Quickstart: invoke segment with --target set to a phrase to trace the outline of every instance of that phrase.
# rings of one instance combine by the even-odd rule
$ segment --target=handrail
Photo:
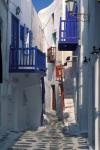
[[[34,47],[30,48],[10,48],[9,64],[10,70],[17,70],[24,69],[24,70],[28,69],[33,70],[31,69],[36,69],[45,71],[46,67],[45,54],[46,53],[41,52],[38,48]]]

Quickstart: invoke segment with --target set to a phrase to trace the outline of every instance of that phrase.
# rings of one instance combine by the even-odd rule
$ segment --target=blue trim
[[[77,17],[78,7],[76,4],[74,7],[73,14],[70,14],[70,13],[67,8],[66,6],[66,20],[62,20],[62,18],[60,18],[60,22],[59,33],[59,40],[58,49],[61,50],[71,51],[76,50],[78,43],[78,19]]]
[[[31,48],[20,48],[16,49],[12,48],[10,50],[9,65],[9,71],[12,72],[36,72],[45,74],[46,70],[46,57],[45,53],[41,52],[37,47],[33,47]]]

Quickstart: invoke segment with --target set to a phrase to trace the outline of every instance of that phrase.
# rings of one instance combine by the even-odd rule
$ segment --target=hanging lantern
[[[74,13],[74,6],[76,5],[77,1],[75,0],[66,0],[66,2],[67,8],[71,15],[72,14]]]

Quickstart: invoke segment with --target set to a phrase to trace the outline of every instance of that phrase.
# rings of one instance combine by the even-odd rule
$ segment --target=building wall
[[[65,8],[66,8],[65,1],[61,0],[55,0],[51,5],[46,8],[45,8],[39,12],[39,16],[42,24],[43,34],[43,48],[47,55],[47,49],[54,45],[53,44],[52,33],[56,32],[56,63],[52,64],[47,62],[47,77],[45,78],[46,86],[46,98],[45,96],[46,102],[46,107],[45,105],[46,110],[52,111],[52,90],[51,85],[53,85],[54,84],[56,88],[56,98],[57,104],[56,108],[58,112],[58,114],[61,114],[62,109],[61,106],[61,97],[59,95],[59,89],[58,85],[59,83],[60,82],[56,81],[56,65],[60,64],[64,64],[65,61],[66,63],[66,58],[67,56],[71,56],[72,58],[72,53],[71,51],[67,52],[62,52],[58,50],[59,34],[60,17],[63,17],[61,18],[65,19],[65,13],[66,15]],[[69,79],[72,81],[66,84],[65,82],[66,78],[64,81],[65,93],[65,100],[67,100],[66,94],[67,92],[68,86],[70,91],[71,91],[71,87],[70,84],[71,84],[73,79],[72,78],[71,80],[69,75]],[[65,68],[65,72],[68,71],[68,68],[72,67],[72,64],[70,63],[69,62],[67,68]],[[65,74],[65,79],[66,77],[66,72]],[[54,13],[54,17],[53,19],[53,15]],[[67,89],[66,87],[67,85]]]
[[[42,37],[41,24],[36,11],[32,3],[32,1],[26,0],[27,1],[21,0],[12,0],[7,2],[9,2],[8,6],[2,1],[0,1],[0,22],[2,19],[2,48],[3,68],[3,84],[0,85],[0,132],[2,131],[6,132],[8,130],[16,131],[20,131],[28,128],[35,129],[41,124],[42,103],[41,94],[41,84],[40,80],[41,76],[40,74],[26,73],[9,73],[9,56],[11,41],[11,20],[12,14],[16,16],[19,20],[20,25],[26,25],[33,33],[33,46],[37,46],[39,49],[43,50],[42,41]],[[16,15],[16,9],[18,5],[21,9],[21,13],[18,15]],[[6,5],[9,8],[7,9],[6,10]]]
[[[79,38],[80,45],[78,49],[79,53],[78,52],[79,62],[79,75],[78,92],[79,92],[78,99],[78,109],[79,123],[81,132],[87,132],[88,128],[88,115],[87,117],[88,109],[88,97],[87,99],[88,91],[87,93],[88,89],[88,73],[87,75],[88,69],[88,64],[86,64],[85,65],[84,60],[85,55],[88,59],[89,55],[88,46],[88,25],[89,19],[87,15],[88,13],[88,1],[86,1],[82,0],[81,2],[80,0],[80,8],[79,13],[84,14],[86,14],[86,16],[84,19],[84,15],[80,15],[80,17],[78,19],[79,26],[80,30],[79,28],[80,33]]]
[[[78,102],[79,100],[78,108],[79,106],[79,114],[80,118],[79,119],[80,127],[81,131],[88,131],[88,138],[90,146],[90,149],[97,150],[99,150],[100,148],[100,117],[99,113],[100,109],[100,97],[99,93],[100,89],[100,61],[99,54],[91,54],[91,53],[93,50],[93,46],[94,46],[98,49],[100,46],[100,20],[98,19],[99,17],[100,5],[97,1],[91,0],[86,1],[82,0],[81,2],[80,9],[81,13],[87,14],[86,21],[83,21],[83,17],[81,14],[80,27],[80,39],[81,45],[80,43],[80,48],[79,59],[80,57],[79,66],[79,97]],[[83,63],[84,57],[85,56],[88,58],[90,58],[90,62],[86,63]],[[92,8],[92,12],[91,10]]]
[[[33,5],[32,1],[28,0],[24,1],[25,0],[16,0],[18,1],[11,0],[9,3],[9,24],[8,22],[9,26],[9,46],[11,43],[11,34],[10,36],[11,32],[11,13],[17,17],[20,21],[20,25],[24,25],[28,28],[33,32],[33,46],[39,46],[37,47],[41,50],[43,50],[42,39],[42,34],[43,34],[41,29],[42,27],[41,28],[41,23],[39,19],[38,15]],[[19,6],[21,10],[20,14],[18,15],[16,15],[16,10],[17,6]],[[21,42],[20,40],[19,43]],[[26,11],[27,10],[29,11]]]
[[[89,139],[90,145],[93,149],[98,150],[100,149],[100,116],[98,112],[100,111],[100,97],[99,93],[100,89],[99,85],[100,83],[100,72],[99,67],[100,69],[100,64],[99,55],[90,55],[91,59],[91,62],[88,68],[89,68],[88,78],[89,80],[89,91],[91,91],[89,95],[88,94],[89,103],[88,108],[89,106],[88,116],[89,114],[88,121],[89,122],[88,125],[89,129],[88,131],[89,135]],[[100,45],[100,27],[99,29],[100,24],[100,20],[97,18],[99,17],[100,5],[97,1],[91,1],[89,0],[89,12],[90,16],[89,29],[89,37],[88,35],[89,40],[89,44],[88,46],[89,52],[90,54],[92,50],[93,52],[93,46],[94,46],[98,49]],[[93,8],[92,12],[91,13],[91,8]]]
[[[10,85],[9,85],[11,90],[9,92],[9,103],[8,114],[10,114],[9,119],[10,120],[9,127],[10,130],[20,131],[25,129],[29,128],[33,129],[39,127],[41,123],[42,103],[41,88],[40,75],[33,73],[10,73],[9,75],[9,79]],[[35,9],[32,3],[33,2],[29,0],[23,1],[25,0],[20,0],[16,1],[12,0],[9,5],[9,29],[10,27],[9,38],[10,36],[9,44],[11,44],[11,17],[13,13],[19,20],[19,24],[22,25],[26,24],[25,25],[26,27],[33,32],[33,46],[36,46],[42,50],[42,39],[41,24]],[[19,6],[21,10],[21,13],[18,15],[14,14],[16,13],[16,7]],[[12,105],[13,105],[14,110],[13,114],[10,110]]]
[[[41,118],[42,109],[41,88],[40,75],[36,74],[32,74],[30,75],[26,74],[26,75],[20,73],[20,78],[16,77],[12,77],[10,83],[11,81],[11,95],[9,94],[10,99],[9,104],[9,115],[10,113],[8,125],[9,130],[20,131],[24,130],[28,128],[29,129],[34,129],[38,128],[39,125],[40,127],[41,121],[40,116]],[[12,110],[13,108],[13,112],[12,114]]]
[[[0,20],[1,36],[1,42],[2,58],[2,66],[3,72],[2,77],[3,75],[3,80],[1,84],[0,85],[0,134],[3,134],[5,131],[7,127],[7,113],[5,108],[7,104],[6,101],[7,103],[7,79],[8,75],[7,68],[6,63],[7,65],[7,37],[6,39],[7,31],[7,12],[6,3],[5,3],[1,0],[0,3]]]
[[[32,1],[28,0],[26,0],[26,2],[23,0],[21,0],[21,11],[22,9],[21,18],[21,24],[24,24],[22,25],[26,24],[27,28],[28,26],[30,30],[31,29],[33,33],[33,46],[39,46],[37,47],[41,50],[43,50],[42,37],[42,33],[43,35],[42,30],[42,26],[40,20],[36,11],[32,3]],[[29,11],[26,11],[27,10]]]

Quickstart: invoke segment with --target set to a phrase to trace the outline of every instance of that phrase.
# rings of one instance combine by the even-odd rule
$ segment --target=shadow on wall
[[[55,68],[53,64],[48,63],[48,80],[51,81],[52,81],[53,78],[54,80],[54,70]]]

